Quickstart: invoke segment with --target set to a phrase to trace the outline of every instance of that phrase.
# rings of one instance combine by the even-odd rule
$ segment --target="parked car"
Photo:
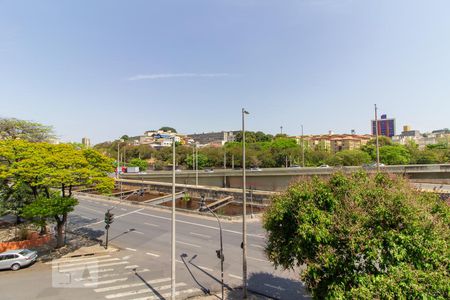
[[[35,262],[37,258],[37,252],[32,250],[24,249],[20,249],[16,250],[11,250],[1,253],[0,254],[0,269],[10,269],[15,271],[21,268],[29,265]]]

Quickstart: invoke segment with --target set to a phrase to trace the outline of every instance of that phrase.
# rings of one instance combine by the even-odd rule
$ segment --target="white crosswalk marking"
[[[111,279],[113,280],[100,281],[89,283],[85,283],[84,286],[87,287],[94,287],[99,285],[103,285],[107,284],[114,283],[122,281],[126,281],[128,279],[126,276],[125,278]]]
[[[104,262],[117,261],[121,260],[118,258],[109,258],[111,259],[106,259],[99,261],[100,260],[86,261],[73,263],[65,264],[61,264],[53,265],[52,268],[59,268],[63,267],[63,268],[75,266],[86,265],[103,263]]]
[[[134,271],[130,271],[132,272],[118,273],[108,274],[96,276],[94,278],[94,276],[83,278],[79,278],[73,280],[77,281],[87,281],[91,280],[96,279],[108,278],[113,277],[127,275],[135,274],[135,272]],[[148,272],[151,270],[147,269],[141,269],[143,270],[139,270],[139,274]],[[109,269],[109,271],[114,271],[114,269]]]
[[[96,260],[104,258],[108,258],[112,256],[108,255],[104,255],[102,256],[95,256],[85,257],[67,258],[61,258],[48,262],[44,263],[48,265],[50,264],[54,264],[59,263],[59,264],[63,263],[67,263],[85,261],[92,260]]]
[[[111,266],[127,264],[129,263],[126,261],[121,261],[119,262],[110,263],[102,264],[98,264],[97,267],[102,267]],[[62,272],[69,272],[73,271],[82,270],[86,269],[86,266],[80,266],[82,267],[70,268],[60,268],[59,271]]]
[[[148,297],[132,299],[135,300],[157,300],[161,299],[161,297],[165,298],[169,298],[171,295],[171,293],[165,293],[160,295],[156,295]],[[180,291],[176,291],[175,295],[177,296],[181,294],[187,294],[196,293],[200,292],[200,289],[194,288],[193,289],[189,289]]]
[[[163,278],[161,279],[151,280],[144,283],[144,282],[137,283],[133,284],[128,284],[116,286],[108,287],[104,288],[100,288],[93,290],[96,292],[103,292],[110,291],[127,288],[132,287],[142,286],[147,284],[151,285],[169,281],[172,279],[170,278]]]
[[[169,289],[171,288],[171,285],[163,285],[165,286],[161,286],[155,287],[151,289],[148,288],[137,290],[126,292],[124,292],[116,294],[106,295],[105,298],[109,299],[113,299],[122,297],[135,295],[139,294],[148,293],[152,291],[159,291]],[[177,287],[187,286],[186,285],[186,283],[180,282],[182,283],[178,283],[174,285]]]

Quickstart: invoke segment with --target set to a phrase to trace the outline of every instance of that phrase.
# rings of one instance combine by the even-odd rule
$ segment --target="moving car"
[[[330,168],[330,166],[325,164],[321,165],[320,164],[319,168]]]
[[[29,265],[35,262],[37,258],[37,252],[26,249],[19,249],[17,250],[11,250],[1,253],[0,254],[0,269],[10,269],[15,271],[21,268]]]
[[[249,169],[251,170],[249,171],[263,171],[258,167],[253,167]]]

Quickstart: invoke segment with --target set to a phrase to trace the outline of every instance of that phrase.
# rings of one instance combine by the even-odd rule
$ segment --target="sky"
[[[251,112],[246,117],[246,129],[276,134],[283,125],[283,133],[298,135],[303,124],[305,134],[338,133],[369,133],[376,102],[380,113],[396,118],[397,132],[406,124],[423,132],[449,127],[450,95],[450,1],[446,0],[210,0],[39,0],[0,0],[0,116],[30,120],[53,126],[61,141],[81,141],[81,137],[89,137],[93,143],[116,139],[124,134],[139,135],[146,131],[170,125],[183,134],[241,129],[241,108]]]

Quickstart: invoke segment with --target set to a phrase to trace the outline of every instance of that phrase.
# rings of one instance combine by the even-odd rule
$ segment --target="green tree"
[[[404,165],[409,163],[410,161],[410,154],[406,148],[404,146],[400,145],[388,145],[379,148],[380,161],[385,164],[392,165]]]
[[[14,118],[0,118],[0,140],[14,140],[18,139],[33,142],[47,142],[55,138],[52,127],[43,125],[39,123],[16,119]]]
[[[359,150],[344,150],[337,153],[333,156],[333,163],[329,163],[330,165],[351,166],[360,166],[366,163],[367,163],[371,162],[371,158],[369,154],[363,151]]]
[[[73,186],[93,186],[102,193],[109,193],[114,188],[114,180],[107,175],[112,171],[112,160],[92,149],[79,150],[70,144],[60,144],[56,145],[44,143],[32,143],[22,140],[0,141],[0,180],[2,184],[0,195],[0,203],[8,203],[23,210],[37,201],[43,198],[52,199],[59,197],[71,199]],[[57,221],[57,226],[64,226],[66,219],[63,212]],[[61,206],[65,208],[65,203],[58,200]],[[59,195],[54,194],[55,190],[59,191]],[[72,203],[68,199],[66,203]],[[30,216],[27,212],[26,216]]]
[[[207,156],[201,153],[198,153],[197,160],[198,158],[198,168],[201,169],[210,166]],[[192,169],[193,165],[195,162],[194,156],[192,155],[188,155],[186,159],[186,163],[188,167],[188,168]]]
[[[77,200],[71,197],[65,197],[54,194],[49,196],[51,197],[40,196],[32,203],[24,207],[22,214],[23,217],[34,220],[38,224],[44,228],[48,219],[53,218],[57,225],[57,248],[64,246],[64,239],[63,235],[64,225],[66,224],[67,220],[68,213],[74,210],[74,207],[78,204]]]
[[[357,173],[347,176],[337,173],[327,179],[317,179],[296,183],[290,186],[287,191],[274,197],[269,209],[265,212],[263,224],[268,233],[266,251],[268,258],[277,266],[288,269],[302,265],[307,265],[300,275],[315,299],[448,299],[450,295],[449,286],[450,279],[448,269],[450,254],[450,207],[433,194],[420,192],[412,188],[404,179],[380,174],[370,176],[365,173]]]
[[[138,158],[134,158],[130,160],[129,166],[134,167],[140,167],[138,168],[142,171],[146,171],[148,167],[148,163],[144,160],[142,160]]]
[[[162,126],[159,130],[167,132],[171,131],[169,132],[177,133],[176,129],[171,127],[165,126],[163,128]]]

